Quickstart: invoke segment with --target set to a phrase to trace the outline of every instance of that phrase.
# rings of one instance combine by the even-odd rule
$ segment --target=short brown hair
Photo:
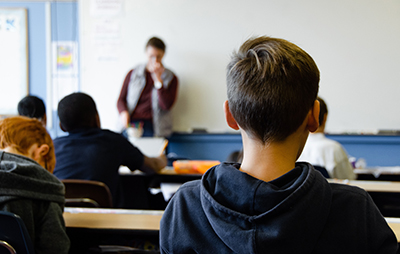
[[[285,40],[263,36],[247,40],[232,57],[227,69],[227,91],[230,110],[238,125],[251,136],[257,138],[263,142],[283,141],[301,125],[317,97],[319,80],[319,71],[313,59],[304,51],[296,45]]]
[[[0,149],[4,149],[7,147],[12,147],[22,154],[27,154],[30,147],[35,144],[41,145],[46,144],[49,146],[49,151],[46,157],[47,170],[52,173],[55,167],[56,161],[53,142],[50,136],[47,131],[43,126],[41,122],[36,119],[26,117],[22,116],[13,117],[7,118],[0,120]]]
[[[160,38],[156,37],[151,37],[153,38],[150,38],[146,45],[146,50],[147,48],[147,47],[151,46],[155,48],[159,49],[165,52],[166,48],[165,44]]]

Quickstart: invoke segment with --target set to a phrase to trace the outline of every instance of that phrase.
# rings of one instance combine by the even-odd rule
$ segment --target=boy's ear
[[[309,113],[308,118],[307,126],[310,132],[314,132],[318,129],[319,125],[319,120],[320,104],[318,100],[315,100],[312,108],[311,108]]]
[[[29,151],[28,152],[28,157],[38,162],[42,161],[46,156],[49,152],[50,148],[49,149],[49,145],[45,144],[43,144],[39,146],[32,145]]]
[[[239,127],[236,121],[232,115],[230,111],[229,104],[227,100],[224,103],[224,110],[226,121],[229,127],[230,127],[235,130],[239,130]]]
[[[43,157],[44,157],[48,154],[50,149],[49,147],[50,146],[46,144],[42,144],[39,148],[38,153]]]

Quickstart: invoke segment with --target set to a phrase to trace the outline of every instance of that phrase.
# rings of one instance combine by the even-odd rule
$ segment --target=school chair
[[[17,215],[9,212],[4,211],[0,211],[0,253],[4,253],[16,254],[14,253],[23,254],[34,254],[34,249],[30,237],[24,223],[21,218]]]
[[[92,248],[89,249],[89,253],[92,254],[100,253],[117,254],[131,254],[129,253],[136,254],[158,254],[161,252],[159,251],[153,251],[143,250],[126,246],[113,246],[105,245],[102,245]]]
[[[66,207],[80,207],[103,208],[113,208],[112,197],[109,188],[104,183],[97,181],[88,180],[70,179],[65,179],[60,181],[62,181],[65,187],[65,191]]]

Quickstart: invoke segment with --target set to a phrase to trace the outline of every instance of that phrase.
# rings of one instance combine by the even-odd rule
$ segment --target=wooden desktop
[[[106,209],[84,208],[70,208],[66,207],[64,214],[64,219],[67,227],[72,228],[108,229],[127,230],[140,230],[159,231],[159,223],[163,214],[163,211],[142,210],[114,209]]]
[[[76,228],[75,233],[80,231],[85,232],[96,232],[102,234],[109,234],[115,232],[117,233],[122,231],[126,234],[136,235],[141,234],[149,235],[148,232],[158,237],[159,225],[164,211],[140,210],[112,209],[75,208],[65,208],[64,217],[67,229]],[[386,218],[389,225],[394,232],[399,243],[400,241],[400,218]]]
[[[124,246],[135,247],[140,249],[153,250],[158,250],[159,234],[159,224],[164,211],[114,209],[75,208],[65,208],[64,217],[66,226],[66,230],[71,242],[70,253],[86,253],[89,249],[98,247],[100,245]]]
[[[328,182],[333,183],[347,184],[350,185],[359,187],[366,190],[368,192],[377,192],[396,193],[400,193],[400,182],[380,181],[373,181],[353,180],[348,180],[332,179],[328,179]]]

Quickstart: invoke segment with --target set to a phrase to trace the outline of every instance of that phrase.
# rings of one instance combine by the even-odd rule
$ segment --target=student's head
[[[232,57],[227,69],[227,89],[229,110],[239,127],[251,137],[259,140],[263,143],[283,141],[300,127],[316,100],[319,86],[319,71],[313,59],[304,51],[294,44],[282,39],[266,37],[248,39]]]
[[[324,132],[326,122],[328,113],[328,109],[326,104],[322,98],[318,97],[317,100],[318,100],[320,105],[319,120],[320,128],[316,131],[319,132]]]
[[[84,93],[72,93],[61,100],[58,105],[58,114],[60,121],[60,126],[63,131],[70,132],[78,129],[87,128],[100,128],[100,123],[96,105],[93,99],[88,95]]]
[[[46,110],[44,102],[39,98],[35,96],[29,95],[25,97],[18,103],[18,111],[19,115],[24,116],[31,118],[35,118],[41,121],[44,126],[46,126],[47,117],[46,116]]]
[[[146,45],[146,53],[148,60],[148,62],[155,63],[161,63],[165,52],[166,47],[163,41],[160,39],[156,37],[151,37],[153,38],[150,38]]]
[[[21,116],[16,117],[12,117],[0,120],[0,149],[4,150],[7,152],[23,155],[34,160],[50,172],[53,172],[56,161],[52,139],[39,120]]]

